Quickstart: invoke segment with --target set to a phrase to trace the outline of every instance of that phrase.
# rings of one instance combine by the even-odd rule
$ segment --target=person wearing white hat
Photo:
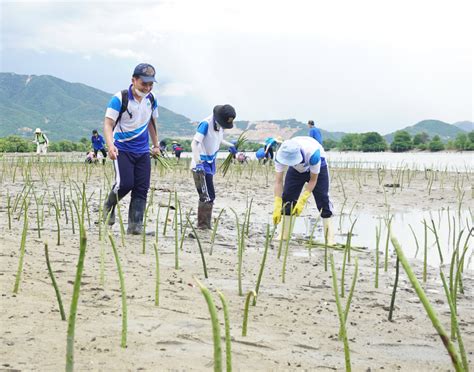
[[[275,225],[280,223],[282,216],[282,209],[284,214],[284,230],[281,234],[281,239],[286,239],[290,225],[290,215],[300,216],[309,197],[313,194],[318,209],[321,213],[324,225],[324,233],[329,245],[334,245],[334,235],[331,217],[333,215],[331,202],[329,196],[329,172],[324,149],[320,143],[313,138],[305,136],[300,136],[284,141],[280,147],[276,155],[275,167],[276,173],[274,188],[274,202],[273,221]],[[286,169],[287,170],[284,184],[282,179]],[[301,192],[305,184],[304,192]]]
[[[47,149],[49,142],[49,140],[46,135],[42,132],[40,128],[36,128],[35,133],[35,140],[32,142],[36,143],[37,147],[36,154],[41,155],[41,154],[45,154],[47,153]]]

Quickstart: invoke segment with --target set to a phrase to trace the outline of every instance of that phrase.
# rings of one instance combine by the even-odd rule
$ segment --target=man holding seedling
[[[212,115],[201,121],[197,128],[196,133],[191,143],[192,155],[191,167],[196,188],[199,194],[198,215],[198,229],[211,229],[211,223],[213,204],[215,197],[215,191],[213,181],[213,177],[216,171],[216,157],[220,147],[221,143],[229,147],[229,151],[233,154],[237,154],[237,150],[233,144],[227,141],[223,140],[223,133],[225,129],[231,129],[236,115],[235,109],[229,104],[215,106]]]
[[[160,154],[156,125],[158,114],[158,108],[156,100],[152,92],[153,85],[155,81],[155,68],[149,64],[141,63],[134,70],[129,88],[114,95],[108,105],[105,116],[104,125],[104,134],[108,149],[108,154],[114,165],[115,173],[115,181],[112,189],[104,205],[102,218],[111,225],[116,221],[114,212],[117,202],[131,191],[131,199],[129,208],[127,233],[137,235],[142,233],[143,227],[143,220],[150,181],[151,166],[149,144],[149,135],[153,144],[151,156],[156,156]]]
[[[284,141],[276,154],[275,168],[276,172],[274,188],[274,202],[273,221],[275,225],[280,223],[282,216],[282,209],[284,214],[284,221],[280,239],[286,239],[290,230],[290,215],[300,216],[309,197],[313,194],[318,209],[321,213],[324,225],[324,233],[330,246],[334,244],[334,235],[331,217],[332,213],[332,204],[329,198],[329,176],[328,167],[325,158],[325,152],[320,143],[313,138],[305,136],[300,136]],[[283,186],[283,177],[285,170],[287,170],[285,181]],[[303,192],[301,192],[306,183]]]

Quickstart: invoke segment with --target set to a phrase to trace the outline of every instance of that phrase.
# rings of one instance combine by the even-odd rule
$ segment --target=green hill
[[[453,125],[460,129],[464,130],[466,132],[470,132],[474,130],[474,122],[470,121],[462,121],[454,123],[453,124]]]
[[[68,139],[76,142],[82,137],[89,137],[93,128],[102,128],[105,110],[112,94],[78,83],[70,83],[52,76],[20,75],[12,73],[0,73],[0,106],[2,114],[0,118],[0,137],[15,134],[27,137],[32,137],[32,133],[36,127],[40,127],[48,136],[52,140]],[[190,135],[195,131],[190,119],[161,107],[159,121],[161,134],[165,136],[183,136]]]
[[[453,125],[437,120],[424,120],[414,125],[406,127],[400,130],[406,131],[412,136],[419,133],[426,132],[431,138],[436,135],[439,135],[443,142],[444,141],[451,140],[455,139],[458,133],[466,133],[462,130]],[[393,140],[395,131],[384,136],[388,143],[391,143]]]

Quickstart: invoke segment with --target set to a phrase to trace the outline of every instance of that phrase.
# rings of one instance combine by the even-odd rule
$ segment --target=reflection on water
[[[461,231],[463,232],[459,241],[461,251],[469,234],[471,234],[468,243],[469,247],[466,256],[466,266],[470,269],[474,268],[472,263],[474,242],[473,222],[470,211],[466,210],[461,213],[461,220],[456,212],[444,210],[434,212],[414,211],[392,214],[391,229],[402,247],[406,256],[410,258],[417,258],[423,261],[423,255],[425,244],[425,220],[427,225],[427,264],[438,267],[440,263],[440,259],[433,227],[433,222],[438,237],[442,255],[445,263],[449,263],[451,259],[453,248],[458,242]],[[380,252],[384,252],[387,236],[386,216],[378,216],[360,211],[354,211],[352,215],[335,216],[333,222],[336,233],[335,238],[338,243],[345,244],[352,223],[356,220],[354,227],[351,245],[357,247],[366,247],[370,250],[376,250],[376,226],[381,226],[381,235],[379,248]],[[294,236],[303,237],[308,240],[312,232],[313,240],[324,243],[322,221],[314,217],[297,217],[293,231]],[[306,252],[300,251],[297,255],[306,254]],[[389,247],[391,253],[393,249],[390,242]],[[418,242],[418,249],[415,239],[414,234]]]

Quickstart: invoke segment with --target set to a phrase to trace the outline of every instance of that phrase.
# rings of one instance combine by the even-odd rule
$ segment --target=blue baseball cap
[[[152,65],[145,63],[141,63],[135,67],[133,74],[133,76],[137,76],[143,80],[143,82],[147,83],[152,82],[157,82],[155,79],[155,69]]]
[[[276,161],[281,164],[285,165],[292,166],[296,165],[302,162],[303,157],[300,150],[300,146],[295,140],[291,139],[283,142],[276,154]]]

